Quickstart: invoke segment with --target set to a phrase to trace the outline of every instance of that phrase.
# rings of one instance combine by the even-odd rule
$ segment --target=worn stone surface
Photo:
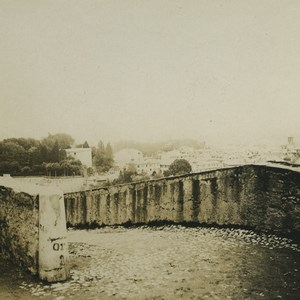
[[[40,279],[50,282],[65,280],[69,278],[69,261],[68,244],[66,240],[66,228],[65,211],[62,191],[55,188],[39,187],[21,183],[9,177],[0,177],[0,251],[2,256],[10,258],[14,263],[29,271],[34,274],[38,274]],[[88,221],[85,217],[84,221]]]
[[[39,232],[38,228],[39,222],[39,203],[37,195],[30,195],[26,193],[15,191],[11,188],[0,186],[0,247],[1,251],[5,256],[9,257],[16,263],[27,269],[33,273],[37,273],[38,269],[38,254]]]
[[[239,225],[252,227],[258,230],[272,230],[279,233],[300,233],[300,172],[266,166],[248,165],[239,167],[210,171],[182,176],[129,184],[83,192],[65,194],[66,218],[69,226],[98,224],[99,225],[110,225],[123,224],[127,222],[136,223],[148,223],[154,221],[190,222],[225,225]]]
[[[70,276],[69,265],[69,257],[67,237],[65,216],[63,194],[62,193],[53,193],[49,194],[41,192],[39,195],[39,250],[38,248],[39,256],[38,262],[39,266],[39,278],[44,281],[51,282],[55,282],[67,280]]]
[[[188,228],[178,225],[153,227],[141,226],[137,228],[109,227],[93,230],[70,230],[68,234],[70,243],[70,256],[72,267],[70,280],[63,283],[49,284],[37,283],[21,278],[14,287],[18,296],[22,291],[22,299],[67,300],[96,299],[132,299],[141,300],[166,299],[170,300],[177,299],[249,299],[299,299],[300,287],[300,247],[288,239],[269,234],[258,234],[250,230],[205,228]],[[25,299],[24,293],[32,294]],[[0,281],[0,299],[1,297],[1,279]]]

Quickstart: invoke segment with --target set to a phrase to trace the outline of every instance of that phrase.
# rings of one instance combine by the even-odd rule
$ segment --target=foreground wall
[[[39,206],[38,195],[31,195],[26,193],[15,191],[11,188],[0,186],[0,248],[2,253],[6,256],[11,258],[19,265],[25,267],[33,273],[36,274],[38,271],[38,250],[39,232],[38,228],[39,224]]]
[[[66,218],[69,226],[98,224],[99,225],[114,225],[128,222],[137,223],[147,223],[153,221],[194,222],[200,223],[226,225],[239,225],[252,227],[258,230],[271,230],[281,233],[300,233],[300,172],[271,167],[249,165],[238,167],[205,172],[177,177],[168,178],[140,183],[134,183],[89,191],[65,194]]]
[[[40,279],[49,282],[61,281],[69,278],[69,258],[66,231],[66,225],[63,195],[61,191],[45,188],[38,188],[34,186],[21,184],[13,179],[0,177],[0,252],[17,264],[34,274],[38,274]]]

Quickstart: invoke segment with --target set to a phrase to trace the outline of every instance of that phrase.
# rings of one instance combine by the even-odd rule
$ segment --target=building
[[[81,163],[87,167],[92,167],[92,153],[91,148],[72,148],[68,149],[65,149],[66,152],[68,157],[72,157],[80,161],[81,161]]]
[[[159,173],[161,170],[161,168],[160,159],[156,158],[149,157],[145,157],[144,160],[144,161],[138,163],[137,166],[137,170],[138,174],[146,173],[147,174],[152,175],[155,171],[155,173]]]
[[[300,147],[295,141],[293,137],[288,137],[288,144],[283,145],[281,146],[282,152],[282,156],[283,160],[287,161],[291,163],[300,164]]]
[[[126,168],[127,166],[131,164],[136,166],[144,162],[144,157],[142,152],[138,150],[134,149],[130,149],[126,148],[127,149],[123,149],[114,154],[114,158],[116,166],[117,166],[121,169]]]

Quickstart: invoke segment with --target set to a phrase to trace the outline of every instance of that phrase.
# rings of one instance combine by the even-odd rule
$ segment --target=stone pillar
[[[183,181],[184,196],[183,201],[183,215],[184,221],[188,222],[193,221],[193,182],[192,178],[188,177],[185,177]]]
[[[68,247],[67,236],[65,213],[64,200],[63,193],[60,191],[44,188],[39,194],[39,263],[38,270],[40,279],[49,282],[54,282],[67,280],[70,276]]]

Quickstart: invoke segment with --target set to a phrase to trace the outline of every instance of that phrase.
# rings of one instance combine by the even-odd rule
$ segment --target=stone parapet
[[[39,187],[28,184],[21,183],[9,177],[0,177],[0,184],[0,249],[3,254],[17,264],[28,270],[33,274],[37,274],[41,280],[52,282],[65,280],[69,278],[69,259],[67,238],[66,233],[66,224],[63,194],[60,190]]]
[[[67,226],[118,225],[126,223],[138,224],[159,221],[168,221],[177,223],[188,222],[207,224],[247,226],[259,230],[268,230],[280,233],[300,233],[300,172],[288,169],[262,165],[247,165],[237,167],[227,168],[186,175],[133,183],[106,188],[102,188],[86,192],[70,193],[64,195],[66,211]]]

